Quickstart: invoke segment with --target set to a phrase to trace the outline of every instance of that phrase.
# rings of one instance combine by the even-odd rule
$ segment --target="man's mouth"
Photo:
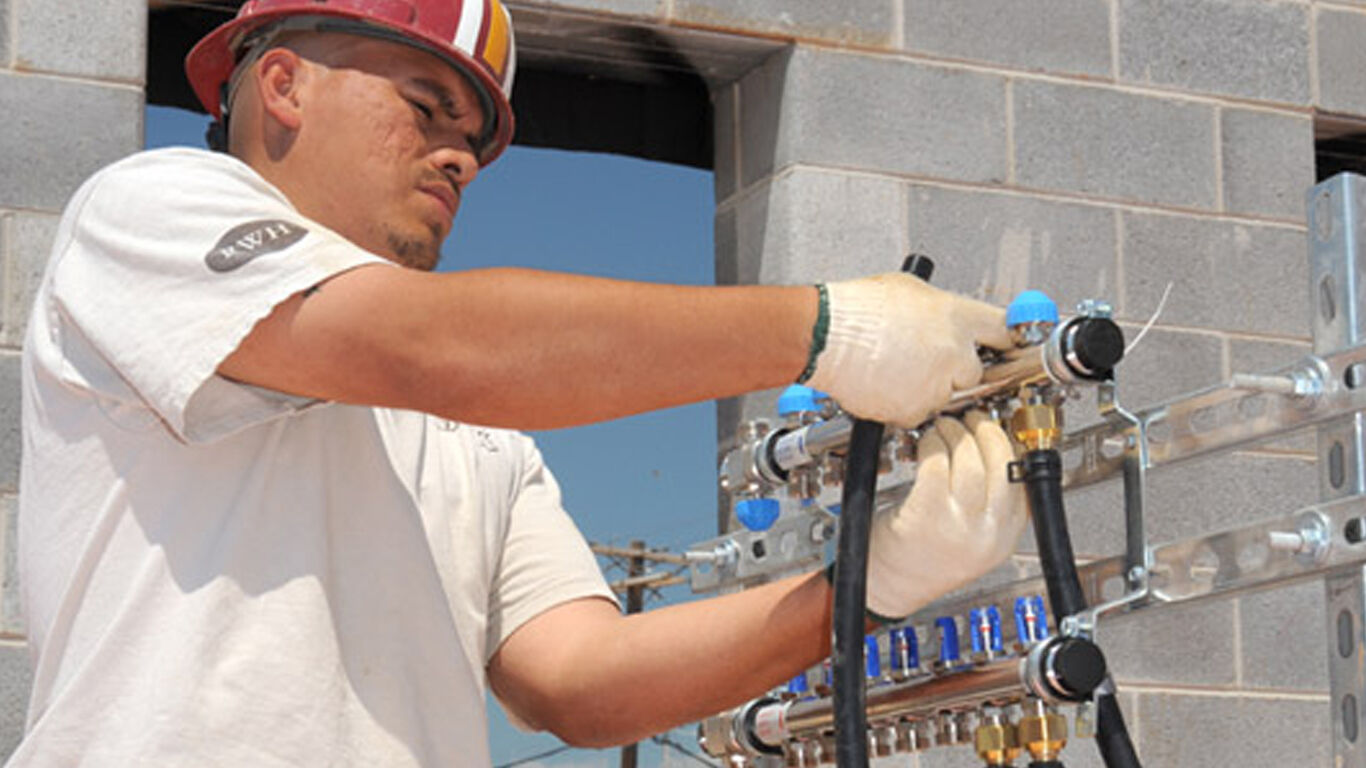
[[[420,190],[434,197],[440,201],[445,208],[449,217],[454,218],[459,204],[459,196],[453,187],[443,182],[429,182],[421,185]]]

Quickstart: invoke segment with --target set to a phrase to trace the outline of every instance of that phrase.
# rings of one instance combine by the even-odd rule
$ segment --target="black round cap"
[[[1047,660],[1048,667],[1060,686],[1066,690],[1056,691],[1065,698],[1076,700],[1088,698],[1092,692],[1107,676],[1107,668],[1103,654],[1097,645],[1087,640],[1079,638],[1064,638],[1050,655]]]
[[[1119,363],[1123,356],[1125,343],[1123,332],[1117,324],[1108,318],[1084,318],[1078,322],[1076,330],[1071,336],[1071,351],[1088,373],[1107,374]]]

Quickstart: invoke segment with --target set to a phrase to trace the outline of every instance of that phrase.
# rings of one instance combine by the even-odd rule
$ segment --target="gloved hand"
[[[983,371],[975,350],[979,344],[1004,349],[1011,346],[1003,309],[938,289],[906,273],[892,273],[828,285],[828,331],[810,377],[802,383],[830,394],[845,410],[857,416],[903,427],[915,427],[947,400],[953,391],[977,384]]]
[[[962,421],[941,416],[919,441],[917,476],[908,498],[896,511],[877,518],[872,526],[868,567],[867,609],[885,618],[900,618],[915,612],[947,592],[971,582],[1003,562],[1014,549],[1028,518],[1023,486],[1009,482],[1007,465],[1014,459],[1014,449],[1000,426],[980,411],[970,411]]]

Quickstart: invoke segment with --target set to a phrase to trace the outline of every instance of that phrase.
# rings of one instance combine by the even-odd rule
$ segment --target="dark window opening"
[[[1338,116],[1316,115],[1314,119],[1316,184],[1342,172],[1350,172],[1366,176],[1366,120]]]

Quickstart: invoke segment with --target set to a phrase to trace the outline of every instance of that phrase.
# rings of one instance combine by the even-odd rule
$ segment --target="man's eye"
[[[409,102],[412,107],[421,114],[424,119],[431,120],[434,114],[433,109],[418,101],[410,99]]]

